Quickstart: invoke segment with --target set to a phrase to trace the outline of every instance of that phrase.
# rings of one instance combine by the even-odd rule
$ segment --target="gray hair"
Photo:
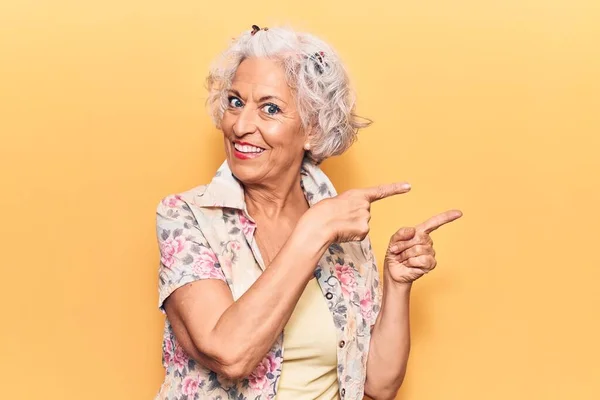
[[[348,75],[341,60],[332,47],[312,34],[296,32],[285,26],[256,31],[253,35],[249,30],[234,40],[227,50],[213,63],[206,81],[209,94],[207,102],[214,124],[220,129],[223,114],[228,107],[227,93],[240,63],[247,58],[259,57],[278,60],[284,68],[288,84],[294,92],[303,127],[311,132],[311,148],[306,155],[315,162],[319,163],[330,156],[340,155],[352,145],[356,138],[359,129],[369,126],[372,121],[357,116],[354,112],[356,102],[354,93],[350,86]]]

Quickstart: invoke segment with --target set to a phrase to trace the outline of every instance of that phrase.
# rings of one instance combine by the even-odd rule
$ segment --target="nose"
[[[254,120],[255,115],[249,107],[244,107],[238,115],[236,120],[233,126],[233,133],[238,137],[242,137],[248,134],[254,133],[256,130],[256,124]]]

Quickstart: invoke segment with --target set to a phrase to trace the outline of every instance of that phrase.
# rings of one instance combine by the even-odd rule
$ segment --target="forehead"
[[[232,89],[256,92],[262,95],[266,93],[272,95],[291,97],[291,91],[289,86],[288,86],[284,70],[278,62],[274,60],[266,58],[247,58],[237,68],[232,84]]]

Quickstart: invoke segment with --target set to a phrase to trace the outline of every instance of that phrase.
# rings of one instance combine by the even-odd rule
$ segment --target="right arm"
[[[187,354],[204,366],[230,379],[235,380],[248,376],[268,352],[288,321],[318,262],[329,245],[326,236],[321,237],[305,223],[300,222],[274,260],[255,282],[238,300],[234,301],[230,290],[225,282],[219,279],[206,279],[194,280],[176,289],[168,295],[163,305],[176,337]],[[180,204],[176,204],[176,212],[168,212],[163,205],[159,206],[158,219],[159,241],[164,230],[171,234],[175,229],[184,229],[184,221],[189,222],[190,212],[181,207],[184,203],[179,199]],[[189,228],[180,236],[194,243],[203,243],[208,246],[198,227]],[[177,261],[168,269],[187,268]],[[193,243],[182,243],[185,248]]]

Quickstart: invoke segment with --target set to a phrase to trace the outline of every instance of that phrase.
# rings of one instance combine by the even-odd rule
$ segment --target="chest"
[[[272,263],[291,235],[296,224],[299,218],[276,220],[270,220],[266,218],[256,218],[256,227],[254,233],[254,239],[258,250],[266,268]]]

